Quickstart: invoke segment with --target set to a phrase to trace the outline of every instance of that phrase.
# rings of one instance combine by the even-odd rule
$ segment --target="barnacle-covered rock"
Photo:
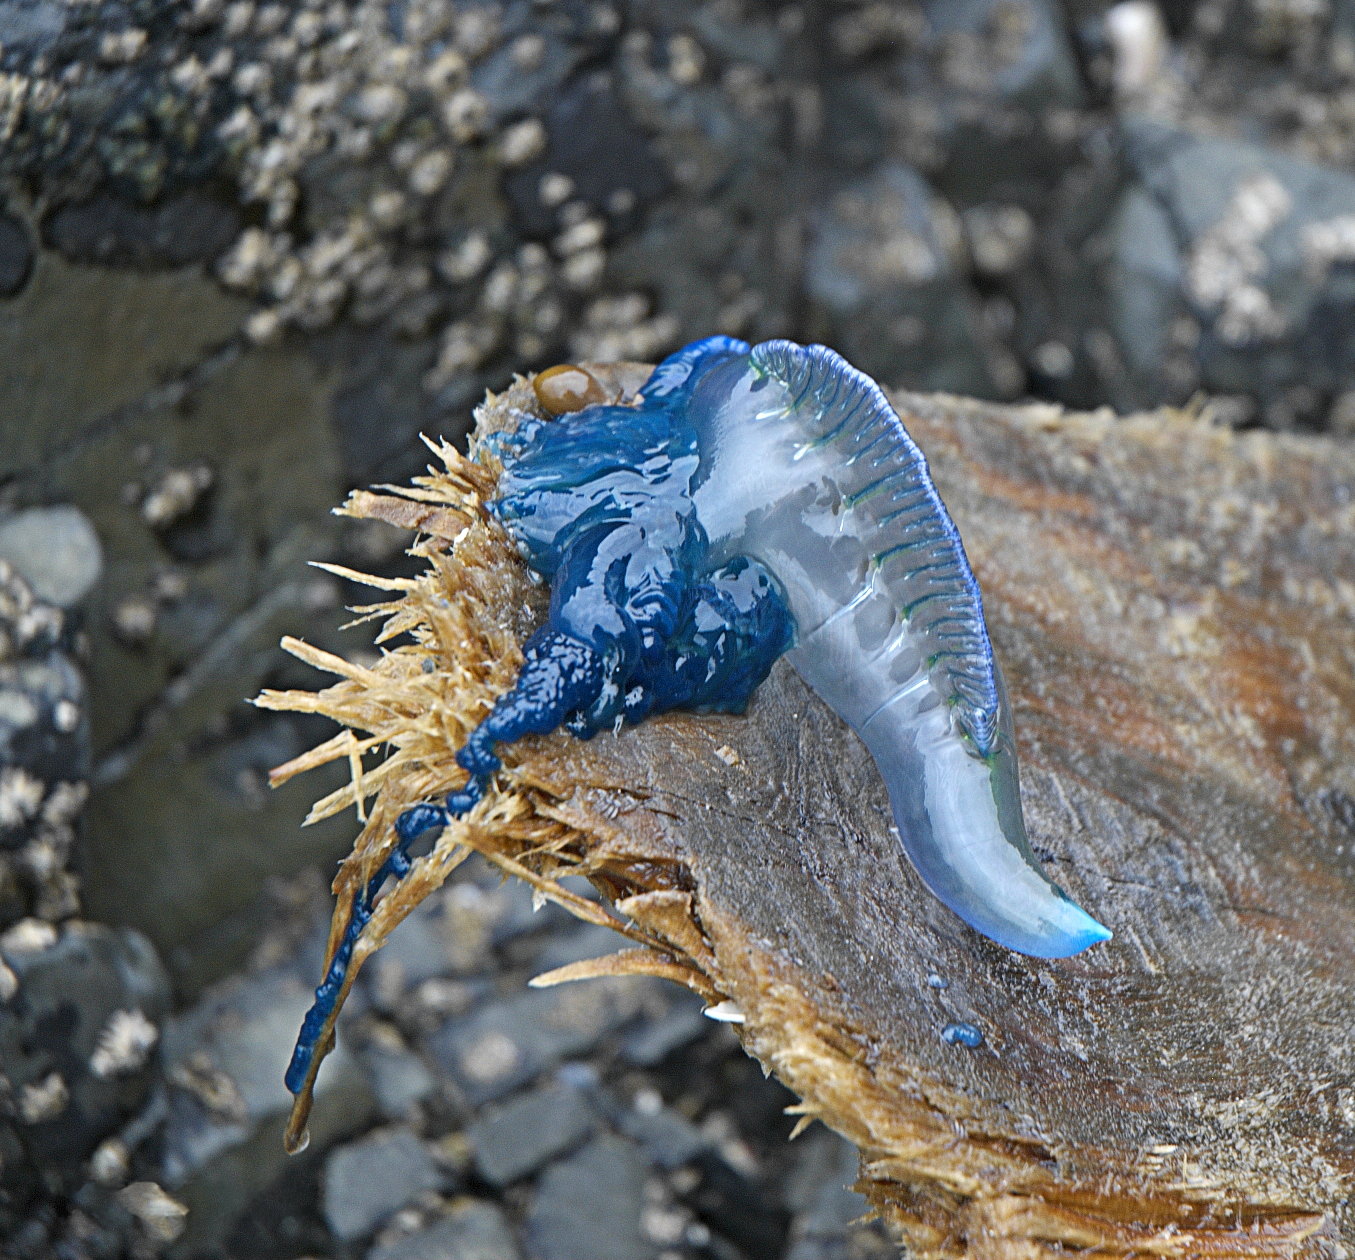
[[[79,910],[78,882],[71,867],[76,822],[87,795],[89,728],[83,676],[69,654],[74,632],[68,611],[38,596],[3,553],[26,518],[50,514],[32,511],[0,523],[0,928],[25,915],[56,923]],[[44,540],[41,523],[24,558],[38,565],[40,556],[52,557],[56,533]],[[61,574],[61,559],[56,556],[44,577],[52,577],[51,593],[78,595],[79,580],[72,587]]]
[[[565,906],[630,938],[611,959],[562,967],[539,982],[641,973],[678,979],[734,1024],[746,1048],[802,1097],[801,1110],[846,1134],[863,1154],[858,1187],[919,1256],[1053,1257],[1072,1247],[1126,1255],[1335,1256],[1355,1235],[1349,1213],[1352,1020],[1349,834],[1353,824],[1350,573],[1355,541],[1344,488],[1355,475],[1355,457],[1326,442],[1228,433],[1201,417],[1174,413],[1123,420],[896,395],[895,402],[929,455],[987,592],[991,632],[1007,665],[1021,738],[1031,839],[1042,860],[1075,879],[1117,938],[1089,954],[1053,962],[1022,958],[977,937],[927,897],[889,834],[887,800],[866,752],[789,670],[777,667],[745,717],[674,714],[584,745],[560,733],[513,746],[488,805],[452,825],[378,906],[354,953],[357,966],[470,848]],[[330,947],[343,933],[352,890],[385,860],[402,809],[461,783],[452,755],[513,672],[541,599],[483,508],[495,472],[439,446],[439,467],[411,488],[353,495],[344,511],[417,530],[424,573],[389,582],[380,661],[361,667],[292,641],[293,652],[342,678],[322,693],[264,693],[265,706],[325,713],[347,728],[277,778],[335,759],[349,762],[353,782],[316,805],[316,818],[364,801],[368,823],[334,885],[340,901]],[[480,409],[482,435],[536,406],[522,382]],[[559,880],[586,874],[605,900],[582,900]],[[638,374],[624,368],[602,378],[633,388]]]
[[[6,1103],[0,1118],[0,1157],[3,1161],[0,1201],[0,1234],[12,1237],[33,1194],[73,1193],[87,1178],[86,1164],[99,1142],[135,1115],[150,1090],[161,1022],[170,1004],[167,978],[147,940],[133,931],[73,921],[58,928],[31,917],[15,924],[0,936],[0,1083]]]

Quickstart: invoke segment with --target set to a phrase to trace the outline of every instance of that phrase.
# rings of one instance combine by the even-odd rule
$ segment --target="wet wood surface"
[[[1227,432],[1182,414],[1122,419],[897,395],[899,409],[930,459],[985,591],[991,630],[1014,701],[1031,840],[1053,876],[1116,937],[1072,960],[1042,961],[1011,954],[970,930],[926,893],[891,836],[886,794],[862,745],[782,663],[746,718],[674,715],[527,763],[626,886],[675,892],[709,949],[700,967],[743,1012],[745,1046],[863,1150],[863,1189],[921,1255],[1052,1256],[1085,1249],[1131,1255],[1337,1255],[1354,1240],[1350,1199],[1355,1165],[1355,452],[1326,440]],[[971,1022],[985,1037],[977,1049],[946,1043],[943,1028]]]
[[[435,854],[398,887],[381,934],[442,878],[439,853],[467,843],[590,918],[608,914],[556,883],[563,872],[588,873],[635,947],[611,960],[568,968],[569,975],[647,972],[683,981],[734,1016],[745,1047],[801,1097],[803,1113],[845,1133],[862,1151],[860,1188],[917,1257],[1031,1260],[1076,1255],[1338,1258],[1355,1244],[1355,602],[1355,449],[1324,439],[1232,433],[1180,413],[1122,419],[898,394],[895,403],[930,460],[984,589],[990,627],[1014,703],[1030,839],[1052,876],[1116,936],[1072,960],[1019,957],[973,932],[925,892],[892,834],[886,792],[860,741],[781,662],[745,716],[671,714],[583,744],[562,733],[517,745],[485,813],[445,831]],[[403,494],[356,495],[345,510],[422,530],[429,574],[401,586],[393,626],[444,626],[366,669],[315,662],[346,677],[328,692],[271,694],[268,706],[324,712],[392,750],[368,824],[339,882],[366,879],[388,852],[398,811],[460,782],[453,754],[477,714],[505,686],[517,656],[498,639],[523,635],[541,603],[502,536],[461,533],[487,490],[444,449],[449,469]],[[480,431],[509,426],[537,404],[522,380],[479,410]],[[952,1044],[942,1034],[954,1022],[979,1029],[981,1045]],[[341,737],[284,772],[345,754]],[[644,372],[615,368],[605,379],[632,389]],[[337,792],[322,813],[352,803]]]

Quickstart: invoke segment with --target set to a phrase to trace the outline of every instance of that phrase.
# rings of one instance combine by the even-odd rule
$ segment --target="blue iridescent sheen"
[[[502,764],[497,747],[563,727],[582,738],[674,708],[740,712],[781,654],[863,739],[885,778],[902,847],[927,886],[965,921],[1008,948],[1047,958],[1073,954],[1111,935],[1044,876],[1025,836],[1009,707],[986,627],[978,584],[921,452],[879,387],[826,347],[712,337],[689,345],[657,367],[632,404],[595,404],[553,419],[532,419],[488,441],[502,465],[498,497],[488,506],[515,540],[526,563],[552,586],[547,623],[526,642],[521,673],[456,756],[468,782],[441,805],[421,804],[399,817],[397,852],[355,898],[351,921],[301,1032],[286,1083],[301,1089],[341,991],[352,952],[383,882],[408,870],[407,848],[419,834],[473,808]]]

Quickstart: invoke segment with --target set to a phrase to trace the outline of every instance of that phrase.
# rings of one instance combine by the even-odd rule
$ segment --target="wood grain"
[[[860,742],[783,665],[759,694],[749,718],[672,715],[623,734],[556,750],[535,770],[580,831],[594,836],[623,883],[684,888],[715,958],[705,966],[745,1013],[744,1044],[863,1151],[863,1188],[920,1255],[1053,1256],[1084,1248],[1125,1255],[1337,1255],[1351,1240],[1355,1140],[1355,455],[1329,440],[1227,432],[1180,414],[1119,419],[901,395],[895,401],[929,458],[977,569],[1015,706],[1031,840],[1058,882],[1117,936],[1080,957],[1052,962],[1017,957],[968,929],[928,895],[899,852],[882,786]],[[939,1033],[954,1019],[975,1023],[986,1039],[977,1051],[944,1043]]]

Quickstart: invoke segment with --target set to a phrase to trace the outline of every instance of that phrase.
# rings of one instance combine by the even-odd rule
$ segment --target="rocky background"
[[[826,340],[888,384],[1124,410],[1167,404],[1206,409],[1219,425],[1355,431],[1355,2],[1322,0],[815,2],[204,0],[0,0],[0,1251],[8,1256],[473,1257],[477,1260],[820,1260],[894,1254],[848,1190],[855,1155],[822,1129],[787,1145],[789,1098],[677,989],[635,981],[528,992],[527,976],[610,945],[472,865],[369,968],[327,1071],[306,1156],[281,1156],[282,1068],[322,950],[328,872],[356,829],[351,819],[298,830],[319,780],[268,793],[265,771],[315,740],[315,727],[243,704],[260,686],[314,685],[275,645],[285,630],[352,655],[363,632],[339,630],[357,590],[304,565],[311,558],[398,572],[403,536],[329,516],[348,488],[418,471],[421,432],[459,434],[486,388],[563,358],[651,358],[710,331]]]

